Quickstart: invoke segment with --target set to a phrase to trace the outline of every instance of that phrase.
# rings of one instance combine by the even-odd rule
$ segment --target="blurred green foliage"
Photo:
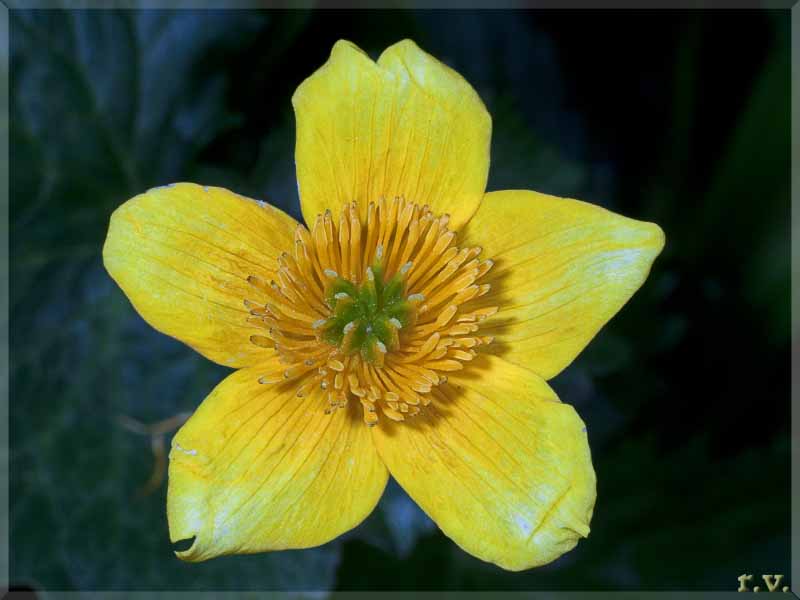
[[[729,15],[713,19],[703,13],[672,13],[668,19],[638,13],[612,14],[468,12],[30,11],[12,10],[11,342],[12,580],[50,589],[733,589],[740,572],[788,573],[789,259],[789,109],[788,12]],[[181,179],[222,186],[271,202],[299,217],[293,158],[293,121],[289,100],[296,85],[323,62],[334,40],[350,37],[374,55],[401,37],[412,37],[471,81],[488,105],[494,124],[490,189],[529,188],[591,201],[664,227],[669,243],[643,290],[553,384],[564,401],[574,404],[588,425],[600,490],[590,538],[550,566],[514,575],[474,559],[449,542],[393,481],[375,513],[358,529],[321,548],[184,564],[173,557],[166,530],[164,485],[148,496],[136,495],[154,465],[149,440],[119,427],[120,414],[151,423],[194,408],[227,372],[146,326],[102,268],[100,253],[110,213],[122,201],[150,187]],[[746,29],[752,47],[734,51]],[[729,76],[719,70],[732,62],[742,67]]]

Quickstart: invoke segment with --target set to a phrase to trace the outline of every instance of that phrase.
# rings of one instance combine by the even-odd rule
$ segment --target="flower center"
[[[248,321],[262,330],[250,337],[251,343],[278,351],[281,367],[260,377],[262,384],[296,381],[298,397],[317,391],[325,400],[330,413],[357,399],[364,409],[364,420],[369,426],[378,423],[378,412],[397,422],[416,414],[442,393],[436,388],[447,381],[446,372],[459,370],[476,356],[475,349],[493,338],[476,335],[480,322],[498,310],[483,300],[491,285],[477,282],[492,268],[492,260],[478,260],[481,248],[458,248],[454,233],[447,228],[449,216],[434,216],[428,208],[397,198],[370,203],[363,218],[354,202],[343,209],[337,226],[329,210],[319,216],[310,231],[301,225],[296,229],[294,253],[281,253],[275,280],[268,282],[252,275],[248,279],[262,300],[244,300],[251,313]]]
[[[326,270],[325,274],[330,280],[326,287],[326,303],[331,309],[331,315],[315,322],[312,326],[321,330],[320,338],[347,356],[358,354],[367,364],[382,367],[387,351],[400,349],[400,330],[413,324],[416,319],[416,308],[425,297],[420,294],[406,295],[406,275],[413,263],[406,263],[387,282],[384,278],[383,247],[378,245],[374,263],[365,270],[365,279],[358,285],[338,275],[335,271]]]

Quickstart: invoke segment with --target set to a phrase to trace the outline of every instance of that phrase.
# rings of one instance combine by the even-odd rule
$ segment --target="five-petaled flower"
[[[220,188],[181,183],[153,189],[126,202],[113,213],[103,253],[106,268],[147,322],[216,362],[237,369],[216,387],[172,440],[167,509],[171,540],[195,539],[178,557],[195,562],[225,554],[312,547],[329,541],[359,524],[375,507],[391,474],[451,540],[471,554],[514,571],[549,563],[587,536],[595,499],[595,478],[584,424],[570,405],[563,404],[545,381],[562,371],[643,283],[665,240],[659,226],[625,218],[593,205],[529,191],[486,192],[492,120],[477,94],[462,77],[406,40],[390,47],[375,62],[350,42],[335,44],[328,62],[301,84],[292,98],[297,121],[296,168],[305,227],[276,208]]]

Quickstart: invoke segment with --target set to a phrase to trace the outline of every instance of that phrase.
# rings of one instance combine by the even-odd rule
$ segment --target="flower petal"
[[[296,386],[258,384],[259,368],[247,368],[233,373],[217,386],[173,439],[170,458],[167,508],[171,541],[195,538],[190,548],[175,554],[187,561],[202,561],[219,555],[310,547],[323,544],[359,524],[371,512],[381,496],[389,475],[375,452],[369,432],[358,414],[342,410],[330,415],[323,412],[327,404],[316,392],[300,399],[296,394]]]
[[[278,253],[292,248],[295,220],[268,204],[240,196],[222,188],[204,187],[189,183],[181,183],[150,190],[124,203],[112,215],[103,255],[105,267],[144,319],[156,329],[182,341],[213,361],[232,367],[248,366],[258,361],[265,352],[248,341],[253,329],[246,321],[248,313],[244,305],[244,299],[261,300],[263,293],[247,282],[248,275],[256,275],[269,280],[274,277]]]
[[[401,424],[383,423],[373,429],[378,451],[395,479],[450,538],[469,553],[510,570],[520,570],[548,563],[574,547],[580,537],[587,537],[595,498],[595,479],[584,425],[570,405],[562,404],[543,379],[528,370],[487,354],[472,362],[476,368],[452,373],[447,384],[434,389],[442,393],[418,416]]]
[[[527,191],[502,191],[487,194],[464,234],[469,243],[482,246],[484,256],[493,260],[495,265],[486,278],[493,288],[481,301],[500,307],[499,312],[480,326],[482,331],[495,336],[494,351],[510,361],[529,368],[546,379],[554,377],[573,360],[613,315],[623,306],[646,279],[652,264],[664,245],[664,233],[656,224],[632,220],[588,203]]]
[[[451,214],[451,229],[457,229],[465,223],[478,207],[485,189],[488,172],[491,119],[478,95],[460,75],[421,50],[409,39],[387,48],[376,63],[351,42],[342,41],[336,43],[327,62],[299,86],[293,97],[297,126],[296,166],[303,215],[307,223],[313,223],[316,216],[330,208],[336,215],[343,204],[356,200],[364,211],[369,202],[400,196],[421,205],[428,204],[434,212]]]

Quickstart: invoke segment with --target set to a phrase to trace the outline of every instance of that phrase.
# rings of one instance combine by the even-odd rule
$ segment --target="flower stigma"
[[[331,345],[338,348],[346,355],[360,354],[362,360],[381,368],[388,350],[396,350],[399,346],[399,333],[402,328],[410,326],[415,319],[417,307],[425,298],[419,293],[405,297],[405,276],[413,263],[407,263],[388,281],[384,281],[383,248],[380,244],[376,249],[373,265],[366,268],[365,277],[359,286],[331,270],[326,270],[325,275],[332,280],[326,287],[326,303],[332,312],[330,318],[317,320],[312,326],[321,329],[321,339]]]
[[[256,345],[278,352],[280,368],[264,374],[258,381],[267,384],[295,381],[299,398],[319,390],[326,403],[326,412],[331,413],[355,399],[362,404],[365,424],[377,425],[380,413],[397,422],[417,414],[441,394],[437,387],[447,381],[446,372],[459,370],[476,356],[476,347],[492,342],[493,337],[477,335],[480,323],[499,309],[478,300],[490,291],[490,284],[478,282],[494,266],[492,260],[479,260],[481,247],[457,247],[456,234],[448,229],[449,216],[435,216],[429,208],[396,198],[369,203],[363,217],[356,202],[344,206],[337,223],[329,210],[317,217],[310,231],[301,224],[296,228],[293,252],[279,255],[275,280],[267,281],[252,275],[248,279],[262,300],[244,300],[250,312],[248,321],[262,330],[249,338]]]

